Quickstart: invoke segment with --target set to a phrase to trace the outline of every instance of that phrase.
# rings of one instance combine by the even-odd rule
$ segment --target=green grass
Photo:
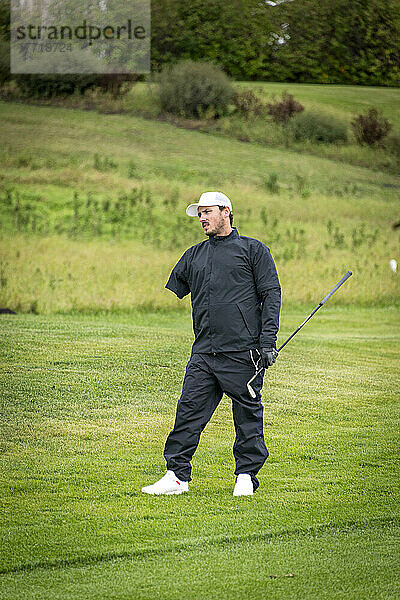
[[[260,118],[254,118],[249,121],[234,115],[228,120],[214,126],[224,134],[238,139],[242,139],[268,146],[289,147],[293,151],[309,154],[351,164],[394,173],[399,173],[399,158],[381,148],[360,147],[355,142],[350,123],[355,116],[373,107],[377,108],[392,124],[391,136],[400,136],[399,90],[394,88],[383,88],[352,86],[282,83],[246,82],[237,84],[239,89],[253,89],[265,102],[271,102],[274,98],[278,99],[283,91],[289,91],[304,107],[306,112],[312,111],[336,120],[348,127],[348,144],[316,143],[311,140],[296,143],[285,129]],[[204,129],[214,130],[209,125]]]
[[[54,98],[46,100],[36,100],[20,98],[24,102],[100,111],[106,114],[124,113],[149,119],[160,119],[188,129],[195,129],[216,135],[221,135],[234,139],[281,149],[287,147],[295,152],[313,155],[389,173],[396,174],[400,169],[398,150],[399,143],[385,143],[383,148],[360,147],[356,144],[350,125],[352,118],[372,107],[378,108],[393,126],[390,136],[398,140],[400,135],[399,88],[368,87],[337,85],[255,82],[233,82],[236,89],[252,89],[267,101],[277,98],[285,89],[304,105],[306,111],[313,111],[338,120],[348,127],[348,143],[316,143],[312,140],[296,142],[289,130],[276,125],[268,118],[258,118],[246,119],[234,113],[220,120],[206,119],[186,119],[163,113],[159,101],[157,83],[150,82],[138,83],[125,95],[117,99],[96,90],[86,92],[85,96],[75,95],[64,98]],[[18,92],[14,89],[8,96],[4,92],[3,97],[11,99],[19,99]]]
[[[232,198],[236,224],[241,234],[261,239],[271,248],[283,284],[285,304],[316,303],[349,268],[355,273],[352,283],[340,293],[339,302],[375,305],[393,305],[399,302],[398,278],[390,269],[388,260],[399,257],[399,230],[391,227],[399,220],[398,205],[399,177],[370,169],[342,164],[330,159],[242,142],[126,115],[105,115],[77,110],[0,103],[2,151],[0,155],[1,178],[0,183],[1,226],[0,253],[0,304],[18,311],[43,313],[89,310],[128,310],[133,307],[174,308],[180,304],[171,295],[162,290],[171,268],[185,248],[204,239],[199,224],[185,216],[185,207],[207,189],[221,189]],[[151,211],[143,204],[127,220],[120,215],[113,225],[109,214],[84,208],[89,194],[99,203],[109,201],[115,206],[121,194],[130,194],[133,188],[150,192],[153,204]],[[35,214],[40,224],[35,232],[32,218],[27,224],[16,223],[15,208],[18,195],[27,215]],[[74,229],[74,193],[78,195],[87,219],[76,236]],[[107,157],[115,166],[105,170],[95,169],[95,154],[104,162]],[[272,192],[266,183],[273,173],[278,177],[279,193]],[[93,233],[100,213],[104,219],[100,233]]]
[[[126,315],[2,316],[1,368],[2,536],[0,566],[3,576],[1,598],[177,598],[265,598],[397,598],[400,590],[395,573],[398,556],[399,500],[398,406],[400,325],[397,310],[338,307],[332,299],[283,352],[266,377],[263,393],[265,412],[265,434],[270,457],[260,474],[261,488],[252,498],[232,498],[234,464],[231,450],[234,434],[228,398],[224,398],[204,433],[194,460],[193,479],[187,496],[155,498],[140,494],[140,487],[163,474],[162,446],[170,429],[192,339],[190,317],[188,312],[134,312]],[[283,310],[280,342],[305,318],[306,310]]]
[[[241,600],[246,594],[254,598],[289,599],[334,599],[359,600],[365,598],[382,598],[396,600],[400,591],[398,582],[392,570],[398,559],[398,542],[399,526],[391,520],[374,522],[278,533],[274,535],[262,534],[239,538],[185,546],[177,550],[167,550],[135,556],[105,557],[93,565],[61,567],[3,576],[3,588],[8,598],[17,598],[21,590],[27,590],[30,599],[53,598],[94,598],[143,599],[154,598],[171,599],[180,596],[190,599],[224,598]]]
[[[290,93],[308,109],[324,110],[348,121],[356,114],[365,111],[374,106],[383,113],[385,117],[391,121],[396,129],[400,128],[399,90],[395,88],[333,85],[259,82],[253,83],[246,82],[237,85],[242,88],[262,90],[265,97],[280,96],[285,89]]]
[[[0,567],[2,578],[1,599],[147,598],[172,599],[230,598],[395,600],[400,593],[396,571],[399,549],[399,459],[398,410],[400,324],[398,275],[388,268],[391,257],[399,261],[398,198],[400,183],[395,160],[383,151],[348,146],[300,145],[286,148],[277,129],[237,122],[219,132],[204,123],[179,123],[187,127],[204,128],[207,132],[185,130],[160,121],[156,97],[142,83],[116,105],[95,95],[83,100],[108,113],[0,102],[0,306],[31,314],[0,317],[1,528]],[[163,474],[162,446],[171,427],[192,339],[188,297],[181,303],[163,287],[172,267],[186,247],[203,239],[198,223],[185,217],[184,208],[206,189],[224,190],[232,199],[238,232],[260,239],[272,248],[283,288],[283,313],[279,341],[284,339],[349,268],[353,276],[282,353],[264,384],[265,431],[270,457],[260,474],[261,488],[252,498],[233,498],[233,429],[229,400],[225,397],[204,433],[196,456],[189,494],[173,498],[150,498],[140,493],[140,487]],[[375,105],[399,128],[398,90],[336,86],[261,84],[266,96],[286,89],[307,106],[349,121],[353,113]],[[139,202],[130,213],[116,204],[133,190],[148,193],[152,203]],[[233,139],[250,132],[250,144]],[[72,97],[69,105],[79,107],[81,101]]]

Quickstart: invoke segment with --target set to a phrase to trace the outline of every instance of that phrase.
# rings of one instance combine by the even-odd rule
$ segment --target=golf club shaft
[[[349,270],[345,275],[332,289],[323,299],[313,311],[307,317],[301,324],[286,340],[277,350],[279,353],[286,345],[311,318],[326,302],[344,283],[353,273]]]

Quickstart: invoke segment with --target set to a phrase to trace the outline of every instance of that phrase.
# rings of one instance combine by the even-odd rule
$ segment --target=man
[[[198,445],[201,434],[225,392],[231,398],[236,437],[233,448],[237,478],[233,492],[235,496],[252,495],[259,485],[256,475],[268,456],[263,434],[263,408],[261,402],[261,391],[265,368],[271,367],[277,358],[276,337],[278,333],[281,292],[275,265],[268,248],[258,240],[241,236],[233,226],[232,206],[228,196],[219,192],[206,192],[201,195],[199,202],[188,206],[185,212],[191,217],[197,216],[208,239],[188,249],[173,269],[166,286],[181,299],[191,292],[195,340],[187,366],[181,396],[178,402],[174,427],[166,441],[164,455],[167,465],[167,474],[154,484],[141,489],[147,494],[178,494],[188,491],[188,483],[191,479],[191,459]]]

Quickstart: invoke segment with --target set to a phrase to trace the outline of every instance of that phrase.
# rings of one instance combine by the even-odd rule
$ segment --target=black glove
[[[268,347],[270,348],[261,348],[261,350],[262,364],[264,368],[267,368],[271,366],[275,363],[278,353],[276,349],[272,347]]]

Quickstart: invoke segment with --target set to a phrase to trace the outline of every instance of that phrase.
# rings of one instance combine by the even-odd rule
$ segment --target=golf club
[[[306,318],[300,325],[285,341],[277,350],[278,354],[287,344],[301,329],[312,317],[327,301],[344,283],[352,274],[351,270],[347,272],[344,276],[332,289],[321,301],[317,306]],[[251,384],[255,378],[259,375],[264,367],[257,371],[247,384],[248,391],[252,398],[256,398],[256,394],[251,385]]]

